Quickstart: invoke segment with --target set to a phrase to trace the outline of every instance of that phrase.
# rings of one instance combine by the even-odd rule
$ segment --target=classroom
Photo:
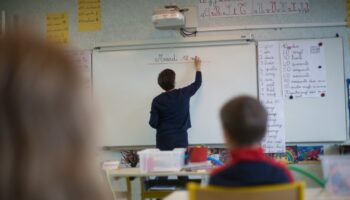
[[[60,1],[38,0],[0,0],[0,40],[20,29],[25,39],[26,31],[35,33],[44,41],[63,49],[74,63],[82,79],[85,98],[90,104],[92,125],[86,121],[87,127],[93,126],[90,147],[94,152],[94,160],[98,167],[106,193],[111,193],[111,199],[236,199],[280,199],[288,196],[292,199],[350,199],[350,125],[350,0],[138,0],[64,0]],[[256,151],[261,150],[260,161],[276,170],[287,171],[288,181],[278,181],[278,175],[272,175],[277,181],[253,183],[255,179],[266,174],[260,162],[242,167],[257,173],[244,180],[244,184],[214,184],[215,178],[231,166],[238,165],[236,160],[247,151],[250,144]],[[261,137],[249,135],[259,124],[256,120],[264,120]],[[0,67],[5,67],[1,53],[8,51],[0,47]],[[245,120],[253,125],[243,135]],[[11,199],[4,195],[0,185],[0,199]],[[241,117],[230,112],[241,110]],[[236,129],[243,132],[235,136]],[[0,177],[4,174],[0,166]],[[1,132],[8,131],[0,128]],[[1,121],[3,116],[0,110]]]

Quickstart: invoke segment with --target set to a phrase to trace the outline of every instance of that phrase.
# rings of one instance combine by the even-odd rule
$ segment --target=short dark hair
[[[173,70],[169,69],[166,69],[159,73],[158,79],[158,83],[161,88],[167,91],[173,89],[174,89],[175,85],[175,72]]]
[[[222,107],[221,112],[221,119],[223,127],[227,133],[228,137],[234,141],[237,145],[242,146],[248,146],[261,141],[265,135],[267,124],[268,115],[267,112],[263,106],[257,99],[247,96],[239,96],[241,97],[234,98],[230,100]]]

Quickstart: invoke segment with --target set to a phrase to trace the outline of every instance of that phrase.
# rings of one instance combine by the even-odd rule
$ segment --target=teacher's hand
[[[201,71],[201,62],[202,62],[200,58],[197,56],[195,56],[194,63],[195,67],[197,71]]]

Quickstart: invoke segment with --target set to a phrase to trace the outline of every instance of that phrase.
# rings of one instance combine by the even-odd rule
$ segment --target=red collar
[[[231,162],[237,162],[243,160],[262,160],[267,157],[265,156],[263,148],[259,147],[257,148],[241,148],[235,149],[230,152],[231,156]]]
[[[266,160],[266,156],[264,155],[264,151],[261,147],[255,148],[249,148],[245,147],[247,148],[238,148],[233,150],[232,149],[230,153],[231,155],[231,159],[226,165],[219,167],[213,169],[211,173],[212,174],[213,174],[217,173],[234,164],[240,161],[249,161]]]

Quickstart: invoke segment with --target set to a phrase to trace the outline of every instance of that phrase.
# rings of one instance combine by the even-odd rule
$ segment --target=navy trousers
[[[156,147],[161,150],[165,151],[166,150],[172,150],[175,148],[187,148],[188,146],[188,135],[186,131],[184,132],[180,132],[176,131],[178,132],[171,132],[161,133],[157,133],[156,138]]]

